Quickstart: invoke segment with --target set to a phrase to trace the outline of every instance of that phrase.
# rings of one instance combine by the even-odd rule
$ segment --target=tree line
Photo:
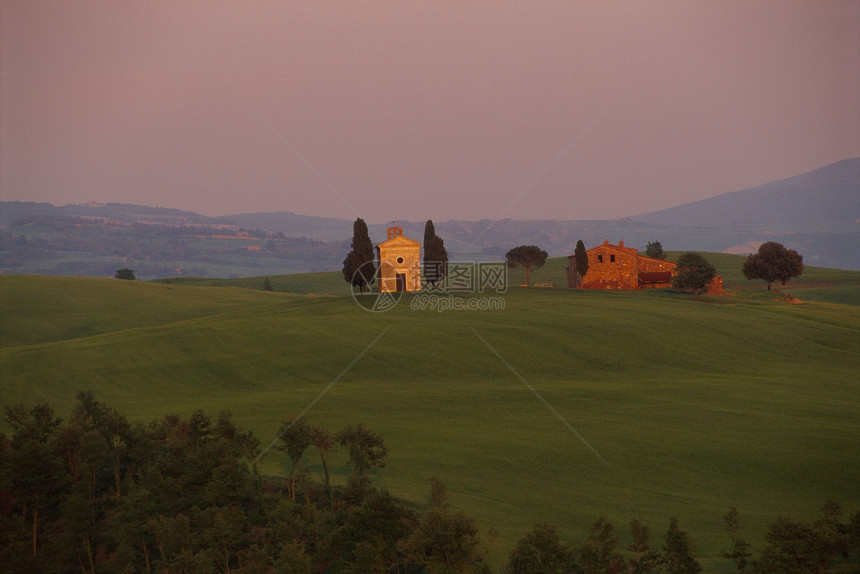
[[[803,258],[797,251],[785,248],[782,244],[774,242],[764,242],[756,253],[749,255],[742,265],[742,274],[749,280],[759,279],[766,281],[769,291],[777,280],[784,286],[791,278],[801,275],[804,269]],[[375,281],[377,271],[373,244],[369,236],[367,225],[362,218],[357,218],[353,225],[353,238],[342,268],[343,279],[362,292]],[[677,271],[672,280],[673,289],[692,290],[696,298],[718,274],[711,263],[699,253],[685,252],[677,259]],[[432,220],[427,220],[425,224],[423,265],[427,282],[433,287],[444,278],[447,272],[448,256],[442,238],[437,235]],[[506,265],[511,268],[524,268],[526,276],[526,286],[530,286],[530,273],[544,265],[549,253],[535,245],[521,245],[506,251],[505,258]],[[578,240],[574,251],[575,279],[573,286],[578,288],[589,267],[587,252],[582,240]],[[666,255],[660,241],[647,242],[645,254],[650,258],[665,259]]]
[[[172,414],[145,423],[135,423],[88,392],[80,392],[68,420],[61,420],[48,404],[5,406],[5,421],[12,434],[0,436],[0,563],[4,572],[163,573],[427,573],[491,573],[486,560],[495,532],[481,533],[474,518],[452,507],[444,482],[432,477],[424,505],[405,502],[374,484],[374,477],[386,466],[390,453],[381,435],[359,423],[334,431],[294,419],[282,421],[273,451],[290,471],[286,477],[261,476],[256,466],[263,453],[257,436],[241,428],[227,411],[212,417],[199,410],[185,418]],[[631,542],[622,552],[615,526],[602,516],[588,530],[578,548],[563,539],[556,524],[537,523],[516,542],[501,573],[688,573],[701,571],[690,537],[673,517],[661,539],[652,543],[648,526],[634,518],[630,524]],[[728,540],[722,556],[739,572],[849,572],[860,567],[860,510],[844,522],[840,506],[828,501],[820,519],[811,522],[779,517],[764,534],[768,544],[755,558],[740,533],[738,512],[733,509],[724,517]],[[348,477],[334,485],[330,474],[348,468]]]

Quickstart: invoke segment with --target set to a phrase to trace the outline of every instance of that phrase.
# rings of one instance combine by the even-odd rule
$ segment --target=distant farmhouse
[[[390,227],[387,231],[387,240],[377,245],[377,258],[379,262],[379,288],[380,292],[420,291],[422,287],[421,280],[421,260],[420,251],[421,243],[408,238],[403,235],[402,227]]]
[[[588,262],[588,271],[584,277],[577,277],[575,255],[568,256],[568,287],[578,286],[583,289],[628,290],[652,288],[671,288],[672,279],[676,272],[676,263],[640,255],[636,249],[624,246],[624,242],[620,241],[618,245],[612,245],[606,239],[602,245],[587,250]],[[722,279],[717,275],[707,288],[708,294],[722,294]]]

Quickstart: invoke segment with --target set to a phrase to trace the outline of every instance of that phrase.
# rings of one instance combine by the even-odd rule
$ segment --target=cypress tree
[[[427,220],[425,224],[424,236],[425,256],[425,263],[427,260],[427,247],[430,242],[436,235],[435,231],[435,227],[432,220]]]
[[[443,239],[436,234],[434,225],[431,219],[426,221],[424,235],[424,265],[425,277],[428,282],[435,287],[436,282],[441,281],[447,273],[448,256]]]
[[[575,265],[577,276],[577,289],[580,285],[582,280],[586,274],[589,266],[587,252],[583,242],[580,238],[577,242],[574,253],[575,257]]]
[[[351,249],[343,263],[343,272],[344,280],[354,286],[358,286],[363,294],[366,285],[373,283],[375,277],[374,256],[374,248],[369,236],[367,225],[361,218],[357,218],[353,226],[353,237],[351,245]]]

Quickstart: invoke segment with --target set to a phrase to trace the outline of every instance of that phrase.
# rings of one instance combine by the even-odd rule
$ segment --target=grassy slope
[[[226,408],[268,444],[280,420],[301,411],[328,389],[307,415],[311,421],[334,429],[360,421],[380,431],[392,449],[392,460],[381,478],[394,493],[420,502],[434,473],[448,482],[457,505],[500,532],[493,551],[497,564],[533,520],[555,520],[576,543],[593,520],[604,513],[621,529],[625,545],[627,520],[636,515],[648,521],[656,538],[661,537],[669,516],[676,515],[694,538],[707,564],[725,542],[720,517],[731,504],[740,508],[746,535],[755,541],[777,514],[812,517],[828,496],[855,510],[860,504],[860,388],[860,306],[817,302],[807,305],[776,304],[760,289],[722,298],[719,305],[696,303],[686,296],[662,292],[613,293],[511,288],[504,311],[421,312],[409,310],[410,295],[388,313],[364,312],[347,297],[315,297],[237,289],[217,289],[88,279],[0,277],[4,349],[0,349],[0,403],[50,401],[60,413],[67,413],[76,392],[84,387],[139,421],[202,407],[211,413]],[[824,283],[857,301],[857,273],[815,271],[820,293]],[[523,380],[542,396],[605,461],[606,465],[534,395]],[[321,293],[319,277],[284,279]],[[261,466],[266,473],[283,471],[277,456],[269,455]],[[554,259],[541,272],[563,269],[565,263]],[[343,370],[378,337],[377,341],[349,370]],[[339,273],[325,279],[335,288]]]

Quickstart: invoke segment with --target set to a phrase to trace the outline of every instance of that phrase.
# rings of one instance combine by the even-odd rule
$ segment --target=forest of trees
[[[420,506],[398,499],[373,483],[390,456],[382,436],[358,422],[336,431],[313,426],[303,419],[284,421],[277,431],[276,447],[265,453],[255,434],[243,430],[226,411],[213,418],[198,410],[186,418],[171,414],[145,424],[135,423],[88,392],[80,392],[68,420],[61,420],[48,404],[5,406],[5,423],[11,434],[0,436],[0,563],[4,572],[163,573],[229,572],[234,573],[479,573],[492,571],[485,560],[494,533],[482,534],[473,518],[453,508],[443,481],[431,478],[426,503]],[[512,573],[635,572],[700,572],[690,537],[672,517],[665,534],[652,540],[648,526],[635,518],[630,524],[631,544],[620,550],[615,526],[600,516],[576,548],[563,539],[554,523],[536,523],[515,545],[501,571]],[[780,516],[764,533],[768,544],[756,558],[739,534],[739,513],[733,508],[726,515],[726,550],[721,554],[737,572],[857,572],[860,545],[860,510],[844,520],[839,505],[827,501],[821,518],[811,523]],[[289,471],[287,478],[260,476],[255,465],[262,455],[278,457]],[[349,476],[333,485],[329,470],[349,467]]]

